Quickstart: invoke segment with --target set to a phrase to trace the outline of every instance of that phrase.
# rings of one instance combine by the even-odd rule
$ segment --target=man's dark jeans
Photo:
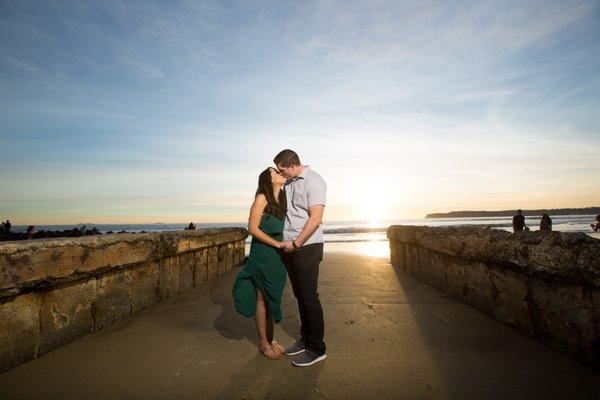
[[[297,299],[301,323],[301,338],[304,342],[307,350],[309,349],[320,355],[325,354],[326,348],[325,344],[323,340],[324,334],[324,327],[323,312],[317,289],[319,270],[319,265],[323,258],[323,243],[316,243],[303,246],[297,251],[293,253],[284,253],[284,261],[293,290],[294,294]]]

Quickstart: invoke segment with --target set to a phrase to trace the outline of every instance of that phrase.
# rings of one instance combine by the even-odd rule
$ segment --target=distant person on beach
[[[323,258],[324,243],[322,221],[326,200],[327,187],[323,178],[307,165],[301,163],[298,154],[291,150],[287,149],[282,151],[273,159],[278,170],[287,180],[284,188],[287,200],[287,210],[283,234],[285,242],[284,261],[298,306],[301,323],[300,339],[286,349],[286,355],[298,355],[292,364],[296,366],[309,366],[326,359],[326,346],[324,340],[324,323],[323,312],[318,292],[319,265]]]
[[[12,225],[8,219],[3,224],[5,233],[8,234],[10,234],[11,229]]]
[[[548,214],[544,213],[541,219],[540,224],[540,228],[539,226],[540,231],[552,231],[552,221]]]
[[[594,232],[599,232],[600,230],[600,214],[598,215],[597,215],[595,219],[595,223],[594,223],[590,225]]]
[[[196,227],[191,221],[188,226],[188,227],[185,228],[185,230],[196,230]]]
[[[236,310],[245,317],[254,317],[258,336],[258,349],[266,357],[273,360],[281,359],[285,350],[273,339],[274,325],[282,320],[281,301],[286,281],[286,271],[282,259],[282,254],[284,246],[283,237],[284,222],[287,204],[284,190],[282,190],[286,180],[275,168],[269,167],[260,174],[253,204],[250,209],[248,231],[252,236],[252,240],[248,260],[236,277],[232,291]]]
[[[522,232],[525,228],[525,218],[522,214],[522,209],[518,209],[517,213],[513,218],[512,223],[514,232]]]
[[[28,227],[26,231],[27,239],[27,240],[31,240],[32,239],[34,235],[34,231],[35,227],[31,225],[29,226]]]
[[[82,228],[79,229],[79,235],[81,236],[85,236],[87,231],[86,225],[83,225]]]

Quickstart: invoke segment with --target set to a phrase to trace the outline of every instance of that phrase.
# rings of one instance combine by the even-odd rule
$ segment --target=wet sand
[[[393,269],[386,256],[376,256],[382,247],[372,253],[353,245],[331,245],[321,266],[320,290],[326,321],[327,360],[312,367],[298,368],[291,366],[291,356],[275,361],[266,359],[256,351],[254,322],[235,313],[231,297],[231,288],[237,269],[202,286],[192,289],[99,332],[92,334],[0,375],[0,399],[196,399],[200,398],[243,399],[356,399],[456,399],[475,398],[498,399],[527,399],[596,398],[600,390],[600,376],[583,366],[520,334],[465,305],[443,295],[412,277]],[[284,320],[276,328],[276,337],[281,344],[288,344],[299,332],[295,300],[288,282],[283,301]]]

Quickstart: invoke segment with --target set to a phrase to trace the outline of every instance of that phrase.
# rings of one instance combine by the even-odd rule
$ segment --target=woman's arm
[[[262,194],[258,194],[250,210],[250,214],[249,218],[248,229],[249,233],[255,238],[266,244],[279,248],[282,246],[282,242],[275,240],[268,235],[259,228],[260,222],[265,208],[267,204],[266,197]]]

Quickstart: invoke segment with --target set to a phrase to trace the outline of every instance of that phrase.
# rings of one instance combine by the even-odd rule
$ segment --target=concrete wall
[[[0,372],[31,360],[57,347],[73,341],[81,336],[108,326],[116,321],[220,275],[243,263],[245,256],[245,241],[247,230],[239,228],[229,228],[140,234],[117,234],[72,238],[4,242],[0,244]]]
[[[499,321],[598,371],[600,367],[600,241],[581,233],[537,232],[514,234],[505,231],[475,228],[391,226],[387,234],[390,240],[391,262],[394,266],[413,275],[444,293],[468,304]]]

